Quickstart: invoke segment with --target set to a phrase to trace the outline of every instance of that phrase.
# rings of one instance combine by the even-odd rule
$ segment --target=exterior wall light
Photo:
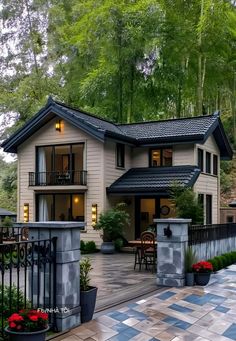
[[[57,131],[61,132],[61,120],[58,120],[55,125],[55,127]]]
[[[24,217],[24,222],[29,222],[29,204],[28,203],[24,203],[24,212],[23,219]]]
[[[97,222],[97,204],[92,204],[92,226],[95,226]]]

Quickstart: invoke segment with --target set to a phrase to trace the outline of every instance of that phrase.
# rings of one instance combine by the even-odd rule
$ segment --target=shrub
[[[80,262],[80,287],[82,291],[86,291],[89,289],[90,285],[90,279],[89,274],[93,268],[92,267],[91,262],[89,258],[83,258]]]
[[[89,241],[85,243],[84,251],[88,253],[91,253],[96,252],[96,245],[94,241]]]
[[[115,249],[118,251],[120,251],[123,246],[123,244],[124,244],[122,239],[121,238],[117,238],[114,243],[115,245]]]
[[[19,309],[23,309],[25,306],[25,298],[23,293],[20,289],[18,293],[17,287],[13,284],[12,287],[8,286],[4,286],[0,285],[0,298],[1,296],[0,305],[0,317],[2,314],[5,318],[9,317],[12,312]],[[10,298],[11,300],[11,311],[10,308]],[[29,304],[26,300],[26,304],[29,305]]]
[[[193,264],[197,262],[196,252],[195,252],[191,246],[189,246],[185,251],[185,272],[190,273],[192,272],[192,268]]]
[[[222,260],[220,256],[218,256],[214,257],[214,258],[217,263],[218,270],[222,269],[223,267],[223,265]]]
[[[227,266],[232,264],[232,261],[230,253],[226,253],[221,255],[224,257],[225,257],[227,263],[226,267]]]
[[[215,258],[211,259],[210,259],[207,261],[211,263],[213,267],[213,271],[215,272],[219,270],[218,267],[218,263],[215,259]]]
[[[82,239],[80,242],[80,250],[83,251],[85,250],[85,243]]]
[[[223,266],[223,268],[227,267],[229,265],[228,262],[228,258],[224,255],[220,255],[222,256],[218,256],[221,258]]]

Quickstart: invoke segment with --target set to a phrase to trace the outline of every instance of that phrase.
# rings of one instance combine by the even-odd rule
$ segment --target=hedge
[[[224,268],[232,264],[236,263],[236,251],[231,251],[233,252],[225,253],[223,254],[215,257],[211,259],[208,259],[208,260],[212,265],[215,272]]]

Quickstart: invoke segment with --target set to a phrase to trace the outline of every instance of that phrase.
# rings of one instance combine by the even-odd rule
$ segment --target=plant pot
[[[7,326],[5,329],[5,332],[9,335],[10,339],[10,341],[45,341],[46,335],[46,333],[49,329],[49,327],[43,330],[38,331],[34,332],[18,332],[9,330]]]
[[[113,242],[104,242],[101,244],[101,248],[100,251],[104,254],[113,254],[115,251],[115,247]]]
[[[92,320],[93,315],[95,308],[96,299],[97,293],[97,287],[90,287],[90,289],[86,291],[80,291],[80,295],[81,315],[81,323],[84,323],[89,321]]]
[[[203,286],[207,285],[210,279],[211,273],[195,273],[195,281],[197,285]]]
[[[186,273],[185,280],[185,285],[188,286],[193,286],[195,281],[194,280],[194,273]]]

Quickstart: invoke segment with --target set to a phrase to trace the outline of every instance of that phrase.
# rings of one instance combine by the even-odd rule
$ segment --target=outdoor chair
[[[155,234],[149,231],[145,231],[141,233],[140,242],[141,242],[139,247],[138,245],[135,254],[135,258],[134,271],[136,268],[137,263],[139,266],[139,272],[141,269],[143,264],[144,266],[145,264],[145,269],[147,270],[151,267],[152,272],[154,272],[156,267],[156,251]]]

